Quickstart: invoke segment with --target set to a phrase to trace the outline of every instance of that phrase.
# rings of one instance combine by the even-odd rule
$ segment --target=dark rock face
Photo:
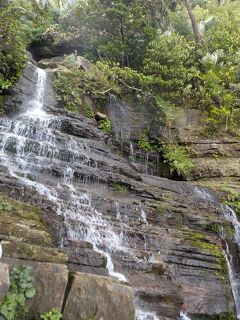
[[[59,34],[50,28],[42,35],[41,39],[36,41],[32,43],[29,49],[33,55],[34,58],[38,61],[45,58],[50,58],[58,56],[62,56],[65,54],[70,54],[76,51],[82,52],[85,47],[85,45],[82,40],[77,37],[73,37],[72,39],[64,39],[64,35]]]
[[[9,115],[13,115],[21,111],[25,111],[26,105],[29,101],[34,91],[36,86],[37,78],[35,73],[36,69],[36,67],[33,63],[29,62],[28,62],[26,67],[23,72],[23,76],[20,78],[15,87],[10,90],[9,95],[6,99],[4,105],[4,109]]]
[[[173,181],[140,173],[128,159],[116,152],[114,140],[97,128],[96,122],[74,113],[61,111],[57,108],[44,108],[51,117],[47,125],[28,119],[27,126],[33,130],[19,132],[19,139],[23,136],[26,142],[20,152],[16,147],[19,141],[11,142],[7,152],[12,155],[11,162],[1,162],[0,183],[0,191],[8,194],[17,199],[34,204],[42,209],[42,217],[54,235],[59,245],[64,248],[68,256],[68,266],[71,271],[94,273],[100,275],[108,275],[106,257],[101,250],[111,255],[116,272],[124,274],[135,290],[138,307],[152,312],[162,319],[177,320],[181,310],[186,310],[195,320],[202,317],[218,316],[234,311],[233,300],[220,238],[215,226],[230,227],[219,210],[211,206],[207,200],[199,196],[198,189],[190,184]],[[99,306],[99,319],[112,319],[102,305],[100,299],[102,289],[106,293],[107,280],[101,284],[100,278],[93,276],[84,276],[80,274],[76,276],[65,311],[67,320],[77,319],[75,312],[89,312],[89,309],[81,309],[84,305],[77,305],[76,309],[70,310],[77,291],[87,306],[94,303]],[[132,307],[121,310],[114,304],[119,297],[119,293],[115,295],[116,286],[121,291],[122,285],[113,283],[109,286],[114,292],[110,299],[114,312],[120,313],[119,319],[133,319]],[[82,282],[86,285],[86,292],[91,291],[90,282],[94,283],[93,287],[99,288],[98,295],[94,302],[80,290]],[[10,129],[15,125],[11,120],[1,119],[0,124],[2,133],[7,125]],[[26,159],[28,164],[26,173],[18,164],[19,154]],[[42,239],[43,231],[37,235],[32,230],[25,239]],[[132,291],[123,286],[128,298],[132,301]],[[12,232],[9,226],[6,230],[6,238]],[[15,233],[20,236],[22,231],[16,228]],[[11,170],[15,172],[13,177]]]

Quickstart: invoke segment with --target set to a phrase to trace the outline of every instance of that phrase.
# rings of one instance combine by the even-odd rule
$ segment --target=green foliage
[[[178,175],[186,176],[189,172],[193,169],[194,165],[190,159],[189,156],[189,150],[185,147],[172,144],[173,145],[165,145],[163,148],[163,154],[165,161],[163,161],[169,165],[172,172],[176,171]]]
[[[0,10],[0,33],[4,40],[0,42],[0,94],[11,86],[21,74],[21,72],[25,64],[26,59],[26,55],[25,51],[27,40],[27,36],[24,31],[24,27],[22,19],[21,10],[19,10],[19,7],[16,2],[14,2],[7,5]]]
[[[0,316],[3,316],[7,320],[23,320],[25,315],[27,311],[25,304],[27,299],[30,299],[34,297],[36,293],[35,289],[33,286],[33,279],[30,274],[32,269],[28,266],[21,266],[19,267],[13,267],[11,274],[11,284],[10,289],[1,306],[0,307]]]
[[[112,185],[113,189],[117,191],[127,191],[128,187],[127,189],[127,186],[121,183],[114,182]]]
[[[163,99],[161,96],[157,95],[156,98],[156,102],[157,106],[161,111],[163,115],[161,118],[161,122],[169,129],[169,132],[173,121],[178,117],[180,112],[179,108],[176,107],[176,105],[168,101]],[[170,134],[169,133],[169,138],[170,138]]]
[[[40,10],[35,1],[23,0],[14,0],[12,1],[0,2],[0,70],[0,100],[2,100],[5,91],[13,85],[20,76],[25,65],[27,57],[26,50],[27,45],[39,34],[46,29],[53,20],[52,15],[44,9]]]
[[[197,44],[193,41],[193,32],[187,9],[184,1],[162,1],[154,0],[150,1],[136,0],[117,0],[113,2],[109,0],[92,0],[77,3],[74,8],[60,19],[60,23],[55,30],[58,34],[59,39],[74,39],[79,46],[81,53],[97,62],[92,71],[76,75],[64,75],[66,79],[62,79],[62,89],[58,86],[59,91],[63,90],[61,99],[70,111],[78,109],[79,102],[76,94],[79,90],[83,93],[89,94],[101,104],[105,103],[105,95],[110,91],[121,96],[127,93],[136,93],[139,98],[146,96],[151,97],[155,100],[156,111],[161,111],[161,122],[169,129],[173,120],[178,116],[182,108],[197,108],[205,113],[205,119],[203,123],[205,134],[214,135],[222,131],[234,133],[239,132],[240,110],[240,39],[238,28],[240,21],[240,1],[226,1],[220,5],[216,1],[192,0],[194,13],[197,21],[201,26],[201,43]],[[72,83],[71,77],[77,79],[81,79],[80,83]],[[68,82],[73,90],[66,92]]]
[[[139,148],[146,151],[152,151],[152,147],[151,143],[147,140],[146,141],[145,137],[142,137],[140,141],[139,139],[138,146]]]
[[[105,132],[108,133],[110,133],[112,130],[111,122],[110,120],[106,118],[107,119],[103,119],[99,121],[99,127],[98,125],[99,129],[100,129]]]
[[[96,105],[100,105],[106,103],[106,93],[110,91],[117,93],[119,92],[119,87],[114,79],[111,75],[110,67],[106,64],[99,62],[92,66],[92,69],[86,72],[77,65],[77,56],[72,55],[65,58],[64,67],[59,69],[58,74],[57,80],[55,82],[55,88],[57,92],[57,97],[62,106],[66,109],[70,111],[78,111],[84,103],[85,96],[90,96]],[[88,116],[93,116],[88,106],[87,111]]]
[[[138,142],[138,146],[139,148],[148,152],[155,151],[160,151],[161,149],[158,144],[157,144],[155,140],[151,139],[151,138],[148,131],[144,130],[141,135],[141,139]]]
[[[156,33],[156,29],[153,26],[143,1],[139,1],[117,0],[113,2],[109,0],[94,0],[85,2],[78,2],[74,9],[61,19],[61,23],[58,30],[67,36],[65,37],[72,37],[73,34],[77,36],[79,42],[83,44],[84,51],[94,57],[95,59],[99,57],[119,63],[123,66],[127,66],[131,65],[138,66],[142,63],[144,53],[148,44],[153,38]]]
[[[95,114],[92,108],[92,106],[87,104],[87,105],[84,106],[84,115],[88,118],[94,118],[95,116]]]
[[[0,200],[0,210],[7,211],[11,210],[12,209],[12,205],[7,201],[6,200],[2,200],[1,202]]]
[[[55,308],[52,309],[52,310],[44,314],[43,314],[40,316],[41,320],[58,320],[62,319],[62,315],[63,316],[59,310]]]
[[[175,34],[168,35],[162,35],[157,37],[150,43],[144,63],[144,73],[153,77],[153,84],[154,89],[163,99],[171,101],[172,103],[181,104],[182,94],[189,71],[187,67],[184,63],[188,58],[191,52],[189,45],[183,37]]]

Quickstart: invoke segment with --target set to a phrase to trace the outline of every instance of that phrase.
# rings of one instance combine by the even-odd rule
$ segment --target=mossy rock
[[[12,258],[44,262],[61,263],[67,263],[67,258],[66,254],[59,250],[53,248],[53,240],[50,233],[49,233],[40,216],[40,209],[28,204],[17,201],[3,194],[0,194],[0,236],[3,240],[3,256]]]

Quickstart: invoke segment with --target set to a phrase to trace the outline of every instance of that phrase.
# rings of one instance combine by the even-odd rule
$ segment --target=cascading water
[[[214,207],[221,212],[225,219],[231,223],[234,228],[235,232],[234,236],[236,245],[240,248],[240,223],[235,212],[227,205],[219,204],[212,194],[210,194],[207,190],[196,187],[195,190],[196,196],[210,203],[210,205]],[[231,255],[227,241],[224,242],[226,247],[225,252],[225,258],[227,263],[229,274],[229,278],[231,285],[236,310],[237,314],[237,320],[240,320],[240,280],[239,276],[235,271],[232,254]],[[224,233],[222,236],[224,237]]]
[[[91,196],[84,190],[84,185],[76,173],[76,168],[84,168],[98,171],[97,164],[91,158],[91,152],[83,139],[71,136],[63,136],[60,131],[61,123],[60,119],[44,111],[44,97],[47,80],[47,74],[44,70],[37,68],[36,72],[37,82],[36,89],[26,107],[26,111],[19,115],[14,119],[0,118],[0,165],[5,168],[12,177],[28,188],[36,192],[53,204],[56,212],[63,217],[68,240],[86,241],[92,244],[96,251],[100,252],[106,256],[109,275],[123,281],[127,281],[126,276],[114,271],[114,265],[111,256],[114,251],[128,252],[127,240],[123,233],[116,229],[110,219],[106,217],[93,206]],[[159,320],[153,313],[136,309],[136,320]],[[116,203],[116,218],[121,219],[119,204]],[[142,207],[140,208],[142,220],[146,223],[146,215]],[[64,240],[59,244],[65,246]],[[124,228],[129,228],[125,223]]]
[[[153,313],[144,311],[140,309],[137,309],[136,315],[136,319],[139,320],[159,320],[159,318]]]
[[[239,309],[240,311],[240,281],[236,274],[233,270],[233,263],[231,253],[230,253],[228,244],[226,242],[226,249],[225,256],[227,263],[231,285],[235,303],[236,308],[237,312],[237,319],[239,320],[240,318]]]

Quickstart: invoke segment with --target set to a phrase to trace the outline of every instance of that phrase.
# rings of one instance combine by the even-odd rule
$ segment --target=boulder
[[[77,56],[76,61],[78,66],[80,67],[86,71],[91,71],[93,66],[91,62],[85,58],[81,56]]]
[[[2,263],[0,263],[0,305],[1,305],[8,291],[10,286],[9,269],[8,264]]]
[[[63,320],[84,320],[88,319],[109,320],[135,320],[134,296],[133,289],[129,286],[122,283],[116,280],[111,279],[99,276],[78,273],[74,275],[72,285],[65,306]]]
[[[107,115],[103,114],[104,113],[97,112],[95,116],[95,118],[97,121],[106,120],[107,119]]]

